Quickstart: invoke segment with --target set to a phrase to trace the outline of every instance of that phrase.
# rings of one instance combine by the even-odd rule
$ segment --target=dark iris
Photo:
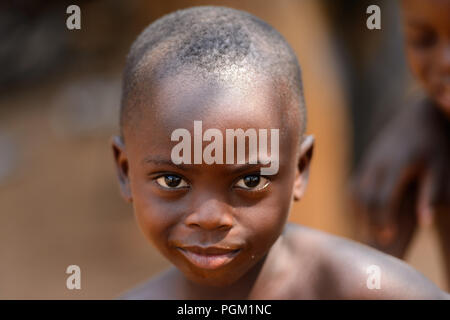
[[[181,178],[177,176],[173,175],[167,175],[163,178],[165,178],[165,182],[167,185],[168,186],[174,188],[178,186],[181,182]]]
[[[254,175],[244,176],[244,183],[247,187],[252,188],[257,187],[260,182],[260,176]]]

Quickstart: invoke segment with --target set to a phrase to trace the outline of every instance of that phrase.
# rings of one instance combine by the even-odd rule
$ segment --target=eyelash
[[[264,190],[271,182],[270,177],[261,175],[258,173],[250,173],[243,176],[236,180],[232,187],[233,188],[250,192],[258,192]],[[169,173],[163,173],[153,178],[153,181],[161,188],[165,190],[176,191],[190,188],[190,182],[179,174]],[[263,186],[257,189],[238,186],[237,185],[240,181],[249,176],[256,176],[260,178],[266,180]],[[162,178],[166,178],[169,176],[174,176],[179,178],[187,185],[181,187],[175,186],[177,187],[168,187],[162,185],[157,181]],[[258,185],[261,183],[259,181]]]
[[[240,189],[238,190],[243,190],[249,192],[258,192],[264,190],[271,182],[270,178],[267,176],[260,175],[259,173],[251,173],[240,177],[233,185],[233,188]],[[259,189],[253,188],[249,188],[241,187],[237,186],[238,182],[249,176],[257,176],[261,179],[267,180],[266,181],[263,187],[257,188]]]
[[[182,176],[178,174],[172,173],[166,172],[168,173],[161,173],[155,177],[153,179],[154,182],[161,188],[165,190],[174,191],[176,191],[190,188],[190,183],[187,179]],[[161,178],[165,178],[169,176],[172,176],[180,178],[181,180],[185,182],[186,186],[178,187],[166,187],[160,184],[158,181]]]

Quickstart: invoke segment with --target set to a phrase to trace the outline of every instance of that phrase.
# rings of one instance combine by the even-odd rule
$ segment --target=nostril
[[[218,229],[221,230],[225,231],[231,229],[232,226],[230,225],[221,225],[223,226],[219,226]]]
[[[218,225],[214,226],[210,225],[206,225],[195,223],[188,223],[187,226],[193,228],[198,228],[212,230],[218,230],[225,231],[231,229],[232,225]]]
[[[185,217],[185,225],[192,228],[200,228],[206,230],[226,230],[231,228],[233,224],[233,216],[230,209],[228,205],[226,206],[221,202],[214,199],[208,201],[204,201],[194,210]]]
[[[188,223],[186,224],[190,227],[199,227],[201,226],[197,223]]]

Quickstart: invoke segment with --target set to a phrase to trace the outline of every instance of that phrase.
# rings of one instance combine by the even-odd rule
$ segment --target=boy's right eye
[[[177,189],[189,187],[188,183],[182,178],[180,176],[172,174],[166,174],[155,179],[157,184],[162,187],[168,189]]]

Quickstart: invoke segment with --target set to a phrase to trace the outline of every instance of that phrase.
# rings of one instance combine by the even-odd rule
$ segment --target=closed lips
[[[239,253],[240,249],[212,247],[203,248],[201,247],[181,247],[177,249],[193,264],[198,267],[204,269],[215,269],[220,267],[232,261],[236,256]]]

